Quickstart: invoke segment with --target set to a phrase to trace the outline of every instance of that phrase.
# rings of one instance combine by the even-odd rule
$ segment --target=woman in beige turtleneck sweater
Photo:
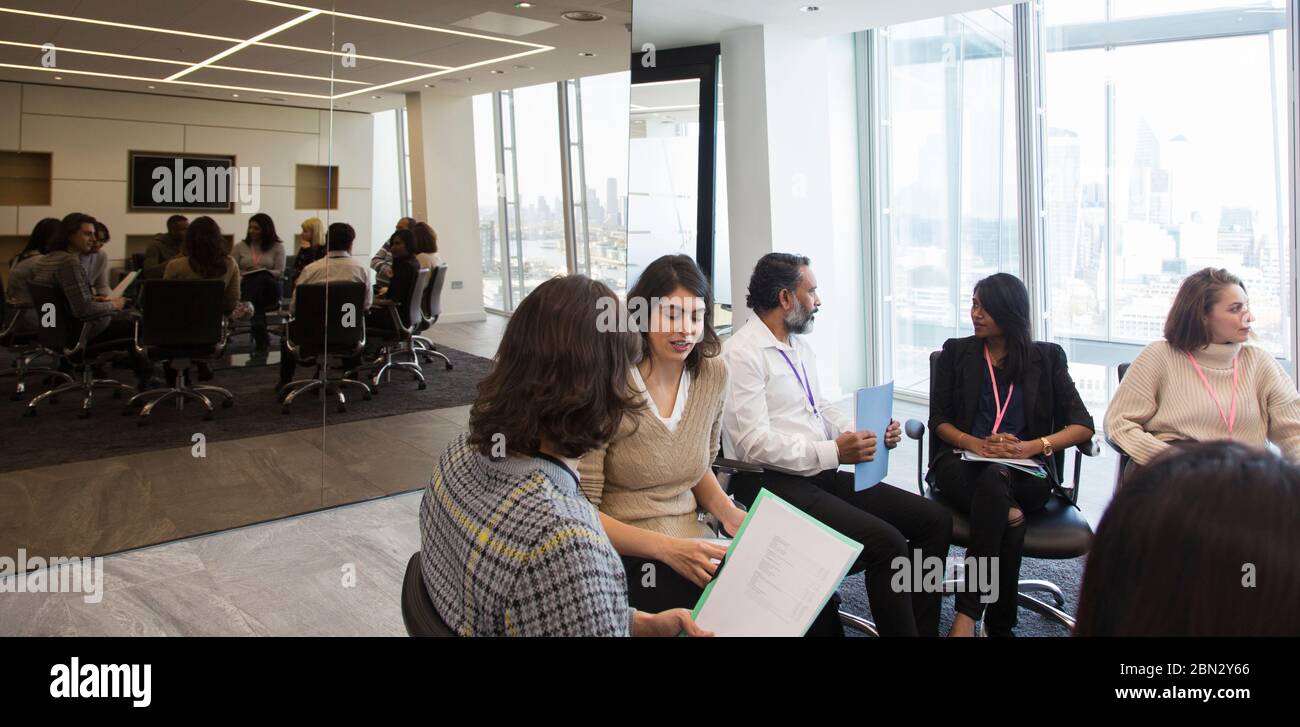
[[[1135,465],[1145,465],[1177,441],[1229,439],[1260,448],[1272,441],[1291,462],[1300,462],[1300,393],[1275,359],[1266,350],[1248,344],[1253,318],[1242,282],[1226,270],[1205,268],[1184,280],[1165,324],[1165,339],[1148,345],[1131,364],[1104,418],[1107,436],[1131,456]]]
[[[623,560],[628,579],[628,602],[641,611],[661,611],[657,604],[674,603],[668,608],[693,607],[727,549],[710,539],[713,534],[697,519],[697,508],[715,516],[728,533],[736,533],[744,516],[721,488],[710,467],[719,447],[721,414],[728,376],[711,323],[712,301],[708,281],[690,257],[664,256],[649,264],[627,296],[635,321],[638,307],[648,315],[641,321],[643,354],[630,379],[646,406],[625,420],[610,443],[585,455],[579,465],[581,490],[598,509],[603,528]]]

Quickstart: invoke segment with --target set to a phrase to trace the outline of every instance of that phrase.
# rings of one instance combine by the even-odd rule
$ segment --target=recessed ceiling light
[[[424,84],[424,88],[434,88],[437,87],[433,84]]]
[[[579,52],[578,55],[582,57],[595,57],[595,53],[583,51],[584,52]]]
[[[235,98],[237,98],[241,95],[237,93],[232,93],[231,96]]]
[[[800,11],[807,13],[817,12],[820,10],[819,6],[813,5],[807,5],[800,7]]]
[[[494,69],[489,72],[494,75],[501,75],[505,73],[505,70]]]
[[[62,76],[60,76],[56,75],[55,77],[54,75],[54,80],[62,80]]]
[[[147,88],[147,89],[152,90],[156,89],[156,86],[152,85],[148,85]]]
[[[522,9],[526,9],[534,7],[534,4],[530,2],[516,2],[514,5],[515,8]]]
[[[576,22],[599,22],[605,20],[605,16],[597,12],[585,10],[576,10],[562,13],[561,18]]]
[[[514,68],[518,70],[526,71],[530,71],[535,69],[535,67],[530,65],[515,65]]]
[[[378,95],[371,95],[371,98],[377,100],[382,98],[382,96]]]

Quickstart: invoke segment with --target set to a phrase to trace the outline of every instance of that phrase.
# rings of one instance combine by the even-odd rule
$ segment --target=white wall
[[[424,93],[407,95],[410,153],[412,162],[411,181],[413,206],[416,217],[428,221],[438,233],[439,257],[448,265],[448,274],[441,300],[443,311],[439,321],[460,322],[484,319],[481,248],[479,242],[474,125],[472,97],[447,97]]]
[[[351,223],[358,230],[357,250],[365,254],[371,243],[372,120],[369,114],[296,108],[39,85],[0,83],[0,150],[52,152],[52,204],[47,207],[0,207],[0,234],[26,235],[39,219],[80,211],[97,217],[111,229],[112,240],[106,251],[114,265],[124,258],[126,236],[161,233],[171,212],[128,212],[128,152],[132,150],[180,153],[233,154],[238,166],[261,167],[260,210],[274,218],[280,237],[290,243],[302,220],[311,217]],[[331,164],[339,166],[339,210],[294,209],[295,164]],[[213,215],[225,233],[241,237],[253,212],[238,212]]]
[[[750,274],[758,258],[769,252],[785,252],[810,256],[824,306],[809,340],[818,352],[819,377],[828,396],[847,392],[866,383],[863,329],[861,238],[859,232],[855,94],[851,37],[814,38],[771,27],[756,26],[723,33],[721,40],[726,101],[724,105],[732,277],[737,325],[754,315],[742,305]]]

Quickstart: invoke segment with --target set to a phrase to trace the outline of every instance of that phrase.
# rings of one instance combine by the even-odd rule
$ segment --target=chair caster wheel
[[[30,408],[22,415],[25,417],[35,417],[37,412],[34,408]]]
[[[287,406],[283,406],[281,412],[282,414],[286,415],[290,414],[290,408]]]
[[[336,413],[340,413],[340,414],[348,412],[346,406],[341,405],[336,408]]]
[[[233,405],[233,399],[225,399],[222,403],[222,408],[231,408]]]
[[[448,362],[445,366],[445,370],[452,370],[453,368],[453,364],[449,363]]]
[[[363,400],[368,401],[372,400],[372,395],[370,394],[364,394],[363,396]]]
[[[427,383],[422,381],[418,383],[417,388],[419,390],[426,390],[427,388]]]
[[[148,422],[148,417],[138,417],[136,422],[137,426],[141,427],[145,426]]]
[[[203,420],[206,421],[213,421],[214,417],[212,413],[210,412],[209,412],[204,415]]]
[[[91,414],[89,410],[83,410],[78,414],[78,418],[83,419],[87,419],[91,418]]]

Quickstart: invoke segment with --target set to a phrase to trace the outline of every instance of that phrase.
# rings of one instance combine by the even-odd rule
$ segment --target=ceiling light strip
[[[172,81],[189,74],[237,52],[259,41],[272,36],[290,28],[296,26],[321,14],[320,10],[313,10],[254,36],[187,68],[177,72],[165,80]]]
[[[180,85],[215,88],[227,90],[246,91],[271,94],[286,95],[327,100],[332,97],[326,95],[227,85],[195,82],[182,80],[170,81],[163,79],[99,72],[49,68],[42,66],[31,66],[18,64],[0,63],[0,68],[7,68],[55,73],[72,74],[137,81],[148,83],[168,83]]]
[[[328,10],[321,10],[322,13],[338,17],[368,22],[392,25],[429,31],[482,39],[531,47],[539,50],[543,48],[553,49],[543,45],[526,41],[497,37],[471,32],[418,24],[409,22]],[[299,10],[311,10],[309,7],[273,0],[246,0],[247,2]]]
[[[539,48],[501,57],[464,65],[445,70],[372,86],[368,88],[351,91],[333,96],[332,101],[352,96],[357,94],[369,92],[457,72],[473,68],[497,63],[538,53],[554,50],[552,46],[543,46]]]
[[[248,68],[243,68],[213,64],[208,66],[209,69],[297,78],[320,81],[352,84],[366,86],[371,85],[367,82],[345,79]],[[59,46],[56,50],[61,53],[81,54],[94,56],[115,58],[135,61],[182,66],[190,66],[190,62],[109,52],[70,48]],[[40,44],[0,40],[0,45],[4,45],[40,49],[44,47]]]

